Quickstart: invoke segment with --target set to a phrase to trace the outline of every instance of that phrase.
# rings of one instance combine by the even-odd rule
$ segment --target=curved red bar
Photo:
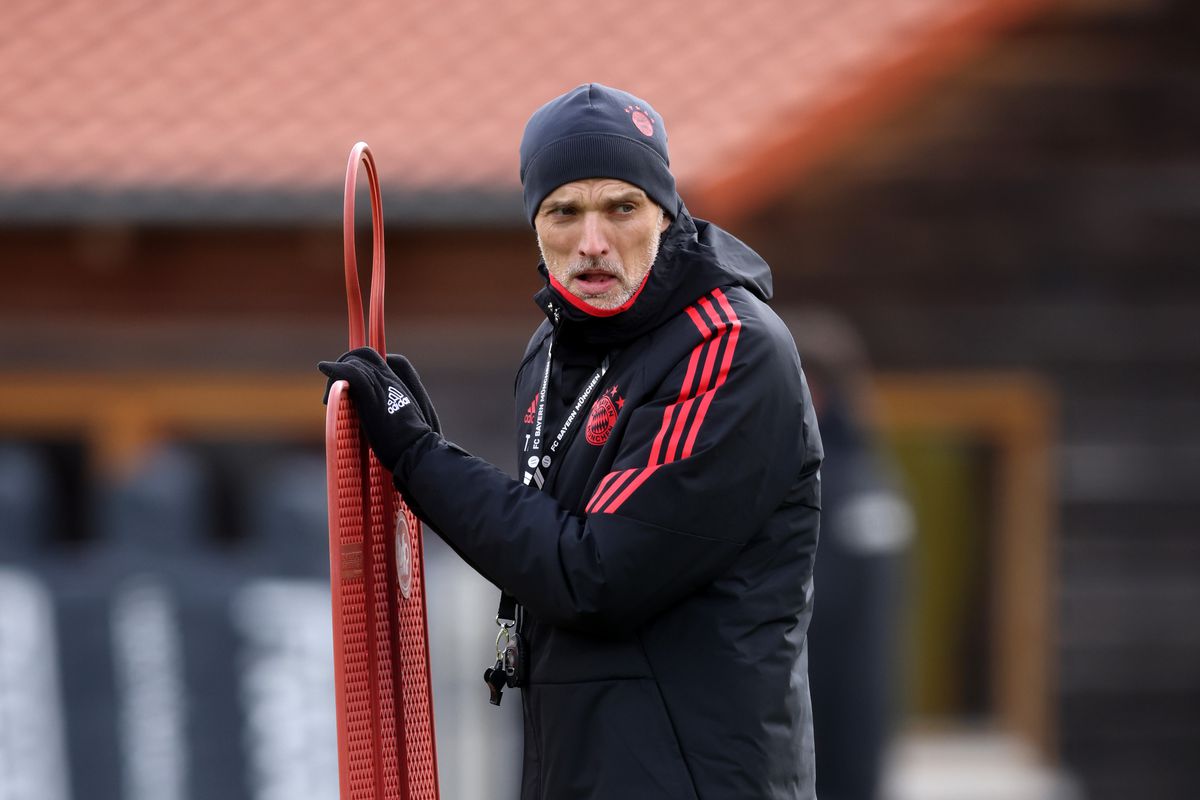
[[[343,214],[344,263],[349,317],[349,348],[353,349],[369,344],[382,355],[387,354],[384,330],[385,256],[381,190],[375,161],[367,143],[360,141],[352,148],[347,165],[344,193]],[[371,290],[369,310],[370,337],[368,342],[365,333],[355,242],[355,200],[360,163],[365,166],[370,198],[372,229],[372,255]]]

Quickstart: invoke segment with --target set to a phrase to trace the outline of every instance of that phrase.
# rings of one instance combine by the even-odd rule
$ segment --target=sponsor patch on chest
[[[616,422],[619,412],[625,401],[618,394],[618,386],[615,385],[603,393],[593,404],[585,426],[585,437],[588,443],[594,446],[601,446],[606,443]]]

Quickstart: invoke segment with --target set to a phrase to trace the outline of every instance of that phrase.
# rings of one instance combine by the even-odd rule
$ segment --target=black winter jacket
[[[793,800],[815,797],[811,711],[808,696],[806,633],[811,612],[813,563],[818,536],[821,448],[814,412],[791,334],[764,302],[770,297],[770,273],[764,261],[740,240],[683,212],[664,235],[658,259],[631,306],[618,313],[598,314],[551,283],[536,298],[549,317],[533,336],[515,381],[520,472],[525,473],[549,344],[555,342],[543,432],[554,437],[584,384],[606,355],[611,363],[586,414],[557,452],[543,491],[523,484],[433,435],[407,452],[396,472],[401,486],[444,539],[481,573],[521,602],[530,683],[522,690],[526,724],[522,800],[657,798],[676,800]]]

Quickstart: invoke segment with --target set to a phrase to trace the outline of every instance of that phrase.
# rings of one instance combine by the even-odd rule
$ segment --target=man
[[[525,728],[522,800],[590,798],[812,799],[814,774],[806,643],[819,512],[820,439],[796,349],[787,329],[765,304],[772,290],[769,268],[755,252],[714,225],[691,217],[675,190],[662,118],[643,99],[592,83],[555,98],[532,115],[520,146],[525,212],[537,233],[547,284],[535,298],[547,316],[527,348],[516,378],[516,416],[520,482],[462,451],[431,428],[432,408],[411,364],[360,348],[320,367],[331,380],[346,379],[373,448],[415,510],[469,563],[519,604],[520,665]]]

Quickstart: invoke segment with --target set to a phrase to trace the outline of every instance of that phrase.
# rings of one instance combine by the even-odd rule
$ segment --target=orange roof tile
[[[152,4],[135,0],[5,0],[0,7],[0,192],[0,216],[19,217],[19,197],[59,197],[70,212],[71,196],[101,199],[141,193],[168,202],[224,193],[279,195],[332,192],[340,186],[345,155],[357,139],[370,141],[389,192],[514,192],[517,188],[517,147],[525,119],[538,104],[575,85],[592,79],[625,88],[652,101],[667,120],[675,171],[686,191],[728,186],[757,155],[820,126],[823,112],[855,96],[939,32],[988,9],[1028,6],[1029,0],[690,0],[678,2],[615,0],[585,5],[521,0],[427,0],[293,3],[286,0],[174,0]]]

